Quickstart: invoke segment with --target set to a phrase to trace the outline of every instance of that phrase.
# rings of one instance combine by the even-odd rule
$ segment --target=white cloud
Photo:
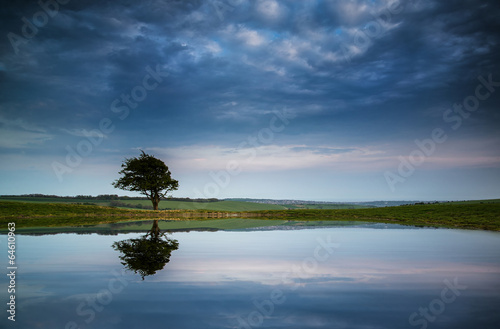
[[[20,128],[24,130],[35,132],[45,133],[46,131],[45,129],[35,124],[28,122],[25,120],[20,118],[13,120],[7,119],[1,116],[0,117],[0,128],[4,126],[9,127],[14,129],[16,128]]]
[[[266,19],[272,21],[276,21],[283,17],[284,13],[284,9],[277,1],[271,0],[261,0],[260,2],[259,0],[256,6],[257,12],[261,15]]]
[[[209,52],[215,54],[217,54],[221,52],[222,50],[220,46],[217,42],[209,40],[205,46],[205,49]]]
[[[146,148],[161,156],[165,156],[172,165],[183,170],[194,171],[209,171],[224,170],[230,163],[237,164],[238,168],[245,172],[258,172],[292,170],[309,169],[322,169],[344,172],[383,172],[387,170],[397,171],[402,156],[407,159],[412,151],[418,150],[416,146],[412,148],[407,145],[400,145],[399,151],[386,145],[368,146],[344,146],[318,145],[314,146],[301,144],[276,145],[260,143],[256,133],[254,143],[258,146],[252,147],[248,141],[236,142],[234,148],[217,145],[195,145],[172,148]],[[500,157],[495,154],[478,154],[472,158],[468,152],[462,150],[442,155],[442,145],[438,145],[439,149],[429,157],[425,157],[425,161],[417,167],[424,169],[439,169],[473,167],[500,167]],[[454,146],[449,144],[450,149]]]
[[[259,32],[252,30],[244,29],[237,33],[237,37],[245,41],[246,44],[252,46],[259,46],[265,43],[265,38],[258,33]]]
[[[230,163],[237,163],[239,168],[247,172],[278,171],[311,168],[329,168],[337,170],[375,170],[380,167],[376,163],[384,159],[383,152],[366,148],[349,148],[325,146],[320,148],[303,145],[257,145],[257,147],[251,147],[248,142],[242,141],[241,148],[232,148],[216,145],[196,145],[174,148],[151,148],[147,149],[166,156],[177,167],[192,170],[222,170]]]
[[[369,7],[365,4],[361,4],[356,1],[339,1],[335,3],[335,10],[339,12],[339,16],[349,23],[354,23],[359,21],[363,17],[368,14]]]
[[[90,137],[97,138],[107,138],[108,136],[99,131],[95,129],[91,129],[89,130],[80,128],[70,129],[61,128],[60,130],[68,134],[73,136],[86,138],[90,136]]]
[[[239,41],[249,46],[254,47],[258,47],[264,45],[267,41],[265,37],[260,33],[256,30],[253,30],[243,25],[234,25],[232,24],[227,26],[225,30],[222,32],[228,39],[234,38]]]
[[[24,148],[31,146],[38,145],[45,143],[45,142],[53,139],[52,135],[44,133],[18,130],[2,129],[0,132],[0,148],[9,148],[13,149]]]
[[[13,149],[24,148],[35,145],[40,145],[49,140],[54,139],[53,135],[47,133],[46,130],[36,125],[21,119],[11,120],[1,117],[0,118],[0,147]]]

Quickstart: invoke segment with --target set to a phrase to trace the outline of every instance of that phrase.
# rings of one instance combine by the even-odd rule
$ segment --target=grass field
[[[205,218],[221,218],[225,225],[231,225],[236,217],[245,219],[270,220],[278,221],[268,225],[275,225],[281,221],[352,221],[375,222],[422,226],[491,230],[500,232],[500,200],[486,200],[484,201],[413,205],[379,208],[349,209],[329,209],[261,210],[243,209],[238,211],[200,210],[181,210],[159,211],[120,209],[116,208],[90,205],[80,205],[64,203],[45,203],[35,202],[29,203],[0,201],[0,229],[4,232],[8,222],[16,222],[16,228],[41,227],[51,227],[84,226],[147,219],[167,219],[179,221],[184,219]],[[234,201],[222,201],[227,202],[235,209]],[[193,221],[185,221],[179,228],[188,223]]]
[[[282,210],[287,208],[279,205],[255,203],[240,201],[226,201],[204,202],[193,202],[170,200],[162,200],[159,204],[159,209],[180,210],[202,210],[225,211],[243,211],[266,210]],[[22,202],[37,203],[63,203],[68,204],[83,203],[92,203],[101,206],[111,206],[111,201],[103,200],[95,200],[71,198],[66,199],[62,198],[32,197],[0,197],[0,201]],[[140,205],[144,207],[150,206],[153,204],[148,200],[138,200],[122,199],[118,202],[129,204],[133,207],[117,207],[120,208],[131,209],[135,206]]]
[[[196,210],[201,209],[217,211],[248,211],[271,210],[282,210],[287,208],[279,205],[267,204],[254,203],[250,202],[234,201],[220,201],[205,203],[188,202],[178,201],[173,201],[168,200],[160,202],[160,208],[180,209],[191,210]]]
[[[282,211],[277,211],[269,212],[270,216],[274,218],[285,218],[293,220],[299,219],[302,220],[314,220],[320,218],[324,220],[356,220],[391,223],[421,226],[444,227],[491,230],[500,231],[500,204],[499,200],[485,200],[487,201],[464,202],[456,202],[433,204],[411,205],[391,207],[358,209],[320,210],[299,210],[286,212]],[[260,212],[261,216],[265,216],[266,211]]]
[[[322,204],[305,204],[289,205],[285,206],[289,209],[359,209],[372,208],[374,207],[361,205],[351,204],[346,204],[324,203],[326,204],[320,203]]]
[[[159,210],[202,210],[225,211],[242,211],[275,210],[298,209],[359,209],[370,208],[370,206],[351,204],[334,203],[308,204],[292,204],[282,205],[232,200],[226,200],[211,202],[193,202],[170,200],[162,200],[159,204]],[[112,206],[112,202],[105,200],[95,200],[72,198],[29,197],[18,196],[20,197],[0,197],[0,201],[32,202],[39,203],[91,203],[102,206]],[[117,206],[118,208],[133,209],[138,205],[145,207],[151,207],[151,201],[147,200],[120,199],[119,202],[129,204],[130,207]]]

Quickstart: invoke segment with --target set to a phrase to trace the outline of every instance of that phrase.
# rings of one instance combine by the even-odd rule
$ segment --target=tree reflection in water
[[[155,220],[150,232],[140,238],[118,241],[113,244],[113,248],[121,253],[120,259],[122,264],[129,270],[140,274],[143,280],[145,276],[153,275],[158,271],[163,269],[166,264],[170,261],[171,252],[178,249],[178,241],[174,239],[170,239],[164,236],[164,233],[161,233],[158,225],[158,220]]]

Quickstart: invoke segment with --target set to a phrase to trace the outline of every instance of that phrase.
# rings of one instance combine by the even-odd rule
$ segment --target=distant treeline
[[[54,198],[70,200],[98,200],[102,201],[121,200],[149,200],[145,197],[139,197],[119,196],[115,194],[104,194],[96,196],[88,195],[66,196],[49,195],[41,194],[25,194],[21,195],[1,195],[0,197],[5,198],[42,198]],[[178,198],[171,197],[173,198],[168,198],[168,200],[176,201],[191,202],[216,202],[220,200],[216,198],[204,199]]]
[[[405,206],[420,205],[429,205],[442,203],[443,202],[435,201],[431,201],[429,202],[419,202],[404,204],[399,205],[401,206]]]

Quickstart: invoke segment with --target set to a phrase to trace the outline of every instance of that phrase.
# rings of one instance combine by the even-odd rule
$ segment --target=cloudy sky
[[[193,197],[237,197],[324,200],[430,200],[496,198],[500,197],[500,67],[500,5],[498,1],[372,0],[305,0],[299,1],[251,0],[51,1],[29,1],[5,2],[0,15],[0,194],[44,193],[61,195],[127,193],[111,187],[124,158],[136,156],[143,150],[164,160],[181,186],[174,196]]]

